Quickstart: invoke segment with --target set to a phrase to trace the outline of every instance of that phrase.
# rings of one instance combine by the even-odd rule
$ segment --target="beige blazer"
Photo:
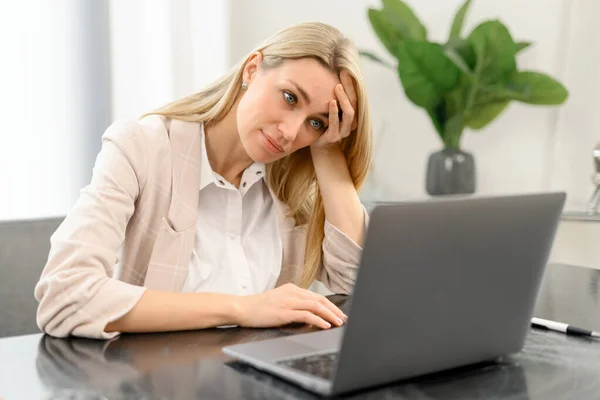
[[[119,333],[104,333],[105,326],[128,312],[137,302],[146,288],[179,292],[185,280],[195,237],[199,195],[201,143],[199,133],[199,124],[150,116],[138,121],[120,120],[112,124],[102,136],[102,148],[96,160],[90,184],[81,191],[79,198],[51,239],[49,258],[35,289],[35,297],[39,302],[37,321],[40,329],[53,336],[62,337],[70,335],[94,338],[112,338]],[[333,293],[349,293],[354,283],[362,249],[353,241],[326,221],[323,248],[323,267],[319,278]],[[286,216],[288,209],[270,190],[275,203],[283,249],[282,266],[277,286],[289,282],[297,282],[303,265],[306,228],[295,226],[293,218]],[[366,227],[368,216],[364,210]]]

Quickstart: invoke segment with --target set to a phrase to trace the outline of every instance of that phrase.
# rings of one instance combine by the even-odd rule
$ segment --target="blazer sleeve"
[[[146,289],[112,278],[118,251],[124,240],[126,226],[134,212],[135,202],[144,184],[147,160],[141,125],[134,121],[117,121],[108,128],[102,138],[102,147],[96,159],[90,184],[81,190],[78,200],[50,240],[51,247],[48,259],[34,293],[38,302],[37,323],[41,330],[52,336],[58,337],[75,336],[107,339],[117,336],[119,332],[105,333],[104,329],[107,324],[121,317],[134,307]]]
[[[325,235],[322,246],[323,253],[321,273],[319,279],[331,292],[338,294],[350,294],[354,285],[362,253],[362,248],[354,241],[329,222],[326,219],[324,229]],[[369,216],[363,204],[364,223],[363,232],[366,234],[369,221]]]

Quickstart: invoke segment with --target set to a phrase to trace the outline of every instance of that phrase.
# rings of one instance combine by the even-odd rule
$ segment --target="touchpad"
[[[333,328],[326,330],[308,333],[289,336],[285,338],[285,340],[291,342],[311,347],[313,350],[317,350],[339,349],[341,345],[341,340],[343,336],[344,327],[339,328]]]

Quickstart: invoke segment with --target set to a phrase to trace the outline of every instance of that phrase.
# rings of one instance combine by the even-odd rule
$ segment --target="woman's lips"
[[[263,141],[268,150],[276,154],[278,153],[282,153],[284,151],[283,148],[273,141],[265,132],[261,130],[262,135],[263,137]]]

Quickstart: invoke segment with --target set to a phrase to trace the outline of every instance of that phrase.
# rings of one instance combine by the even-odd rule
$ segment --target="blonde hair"
[[[278,68],[286,59],[313,58],[329,69],[337,73],[346,69],[354,80],[357,94],[357,109],[355,113],[358,124],[356,131],[341,141],[341,145],[354,186],[358,191],[366,178],[371,160],[372,139],[371,122],[363,76],[359,64],[359,54],[351,41],[335,28],[324,23],[310,22],[291,26],[276,33],[267,39],[223,76],[211,85],[199,92],[178,100],[150,113],[185,121],[210,123],[219,121],[229,112],[240,93],[244,66],[254,52],[261,52],[263,56],[263,68]],[[297,225],[308,225],[304,264],[299,285],[307,289],[322,270],[322,244],[324,237],[325,212],[309,149],[304,148],[266,166],[267,172],[267,181],[279,199],[287,205]]]

